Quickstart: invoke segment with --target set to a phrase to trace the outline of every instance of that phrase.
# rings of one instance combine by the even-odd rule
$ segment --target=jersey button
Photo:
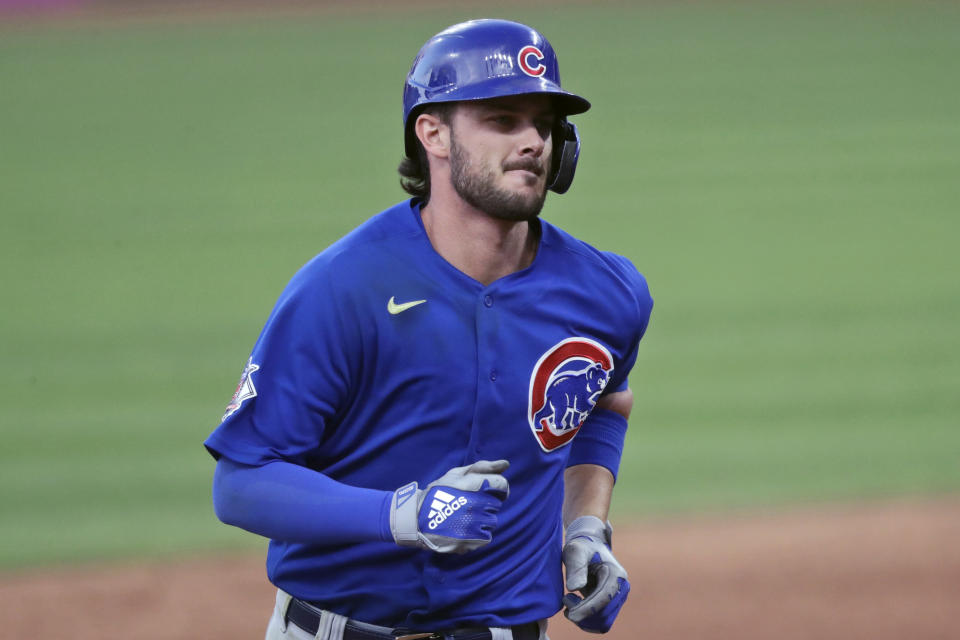
[[[485,295],[485,296],[483,300],[485,306],[488,307],[492,307],[493,303],[493,297],[489,295]]]
[[[490,380],[492,381],[496,381],[498,375],[496,370],[491,370],[489,376]]]

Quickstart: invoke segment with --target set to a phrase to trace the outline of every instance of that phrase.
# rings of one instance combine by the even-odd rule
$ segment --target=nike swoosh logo
[[[403,303],[396,303],[393,295],[388,302],[387,309],[390,314],[395,315],[423,303],[428,302],[425,299],[412,301]]]

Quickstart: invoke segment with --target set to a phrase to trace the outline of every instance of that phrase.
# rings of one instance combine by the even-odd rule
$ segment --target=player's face
[[[474,207],[496,218],[513,221],[530,220],[538,216],[545,201],[552,148],[551,132],[556,118],[551,99],[542,95],[530,95],[460,103],[454,113],[451,128],[450,168],[453,186],[461,198]]]

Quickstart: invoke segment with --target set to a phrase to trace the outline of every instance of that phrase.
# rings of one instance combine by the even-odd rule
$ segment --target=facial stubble
[[[451,135],[451,152],[450,157],[451,179],[455,190],[462,199],[474,207],[497,219],[512,221],[526,221],[535,219],[542,209],[546,196],[546,186],[538,193],[526,194],[504,190],[496,186],[497,173],[489,167],[478,166],[472,159],[464,146],[457,143],[455,136]],[[516,162],[504,169],[526,169],[542,175],[545,167],[541,161],[533,158],[527,158]]]

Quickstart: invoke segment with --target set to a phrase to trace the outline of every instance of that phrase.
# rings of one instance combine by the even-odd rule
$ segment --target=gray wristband
[[[608,520],[606,523],[594,516],[580,516],[573,521],[567,528],[565,534],[565,540],[568,542],[574,538],[579,537],[588,537],[603,541],[608,547],[612,547],[612,527]]]
[[[390,526],[396,543],[401,546],[421,547],[417,520],[418,514],[418,482],[412,482],[395,491],[392,499],[393,503],[390,516]]]

